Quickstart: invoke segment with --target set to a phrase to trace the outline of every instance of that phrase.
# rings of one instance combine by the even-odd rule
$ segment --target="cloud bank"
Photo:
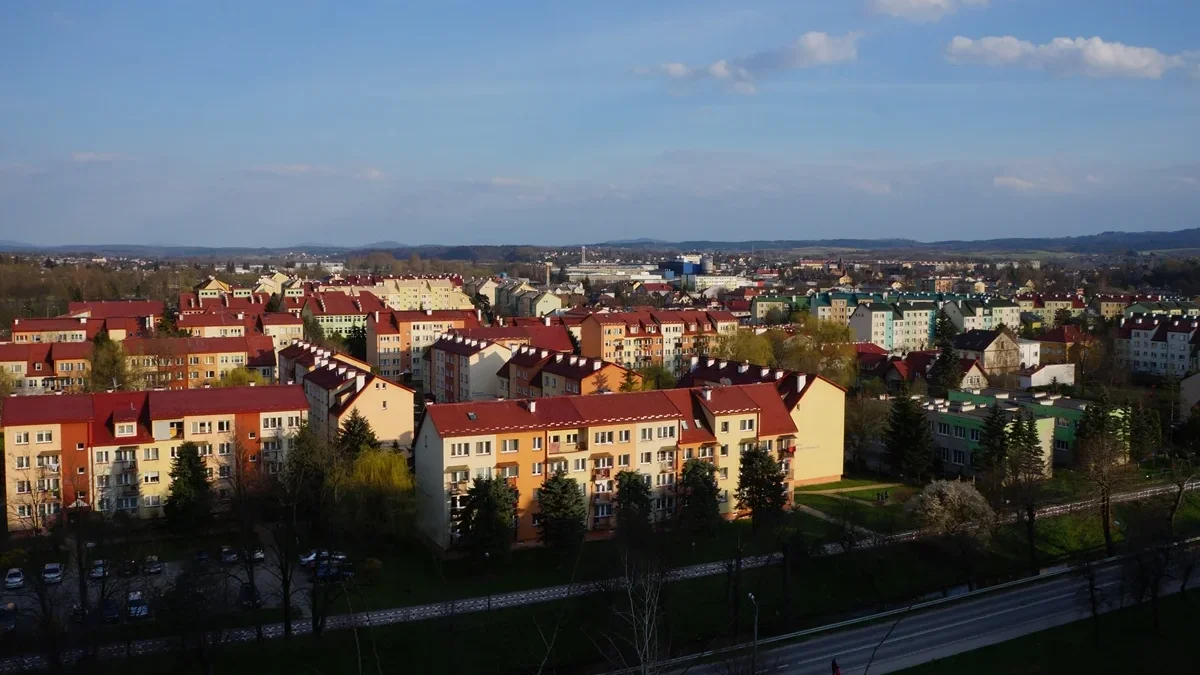
[[[1122,78],[1159,79],[1169,71],[1183,68],[1198,69],[1191,54],[1169,55],[1150,47],[1129,46],[1119,42],[1108,42],[1099,37],[1085,38],[1081,37],[1071,38],[1061,37],[1040,45],[1011,36],[993,36],[976,39],[956,35],[946,48],[946,60],[953,65],[983,65],[997,67],[1013,66],[1046,71],[1061,76],[1079,76],[1097,78]]]
[[[944,17],[957,12],[960,8],[983,7],[988,5],[989,0],[868,0],[868,8],[873,12],[899,18],[915,21],[937,21]]]

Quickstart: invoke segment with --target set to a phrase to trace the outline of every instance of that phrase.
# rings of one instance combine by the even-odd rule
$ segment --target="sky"
[[[60,2],[0,2],[0,240],[50,244],[144,243],[225,246],[283,246],[312,242],[353,246],[389,239],[406,244],[579,244],[631,238],[736,240],[904,237],[925,240],[1075,235],[1114,230],[1171,230],[1200,226],[1200,6],[1195,0],[693,0],[566,2],[559,0],[359,2],[149,0]]]

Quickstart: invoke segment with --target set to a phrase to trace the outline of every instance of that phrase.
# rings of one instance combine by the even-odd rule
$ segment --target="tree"
[[[1148,408],[1140,401],[1130,409],[1130,432],[1129,437],[1131,462],[1140,462],[1150,458],[1162,448],[1162,430],[1159,413],[1156,409]]]
[[[277,293],[273,293],[267,301],[264,308],[264,312],[269,313],[276,313],[282,311],[283,303],[282,297]]]
[[[348,457],[353,457],[363,451],[379,448],[380,444],[368,420],[355,408],[343,424],[342,428],[338,430],[337,445],[341,453]]]
[[[978,558],[986,549],[997,522],[996,514],[981,493],[970,482],[935,480],[910,501],[907,507],[919,520],[924,528],[939,536],[942,541],[954,549],[955,557],[963,569],[969,589],[975,588],[973,571]]]
[[[1067,308],[1061,308],[1056,310],[1053,316],[1054,326],[1062,326],[1071,323],[1072,319],[1072,314]]]
[[[377,538],[381,540],[409,535],[412,531],[415,518],[415,481],[405,456],[390,449],[370,448],[362,451],[355,456],[341,489],[345,495],[339,506],[339,517],[346,530],[359,533],[368,538]]]
[[[1077,428],[1074,458],[1077,470],[1096,494],[1102,525],[1107,555],[1111,557],[1115,551],[1112,530],[1112,496],[1124,482],[1128,474],[1127,467],[1129,451],[1128,430],[1128,416],[1105,401],[1098,401],[1087,406]]]
[[[934,340],[936,344],[944,344],[952,341],[955,336],[960,332],[946,312],[944,308],[940,308],[936,314],[934,330]]]
[[[948,391],[960,388],[962,384],[963,374],[960,356],[951,343],[947,342],[942,345],[942,350],[928,373],[930,394],[939,397],[945,397]]]
[[[765,449],[758,447],[752,447],[742,453],[736,494],[739,509],[750,510],[754,529],[779,523],[789,497],[785,494],[784,475],[778,461]]]
[[[642,376],[642,390],[670,389],[675,387],[676,379],[674,375],[662,365],[658,364],[652,364],[640,370],[639,374]]]
[[[102,392],[111,389],[137,389],[140,384],[131,374],[125,352],[120,344],[109,339],[104,332],[97,334],[93,341],[93,348],[88,360],[89,391]]]
[[[712,534],[720,520],[719,507],[719,492],[716,480],[716,468],[712,463],[697,459],[689,459],[683,465],[678,488],[679,502],[678,519],[681,531],[694,536]]]
[[[471,299],[473,305],[482,315],[488,324],[494,323],[494,315],[491,301],[487,296],[477,292]]]
[[[721,335],[713,352],[714,357],[731,361],[746,362],[761,366],[772,366],[775,362],[775,357],[770,340],[763,335],[759,335],[749,330],[739,330]]]
[[[345,345],[348,353],[355,358],[364,361],[367,359],[367,335],[364,327],[354,326],[349,329],[345,339]]]
[[[571,549],[580,544],[586,531],[587,507],[578,482],[573,478],[568,478],[561,472],[557,472],[547,480],[540,487],[538,501],[540,505],[541,519],[539,527],[543,541],[546,545],[561,549]]]
[[[637,374],[631,369],[625,368],[621,383],[619,386],[619,391],[624,392],[632,392],[637,391],[640,387]]]
[[[640,473],[633,471],[621,471],[615,477],[616,491],[613,502],[617,530],[616,535],[618,540],[627,549],[642,549],[648,544],[652,536],[653,505],[649,486]]]
[[[876,397],[867,396],[862,392],[847,401],[845,408],[845,423],[844,427],[845,445],[851,466],[856,469],[861,469],[868,451],[884,438],[887,426],[887,404]]]
[[[323,326],[312,316],[307,314],[302,316],[303,330],[304,337],[308,342],[317,343],[321,343],[325,340],[326,336]]]
[[[517,496],[516,490],[510,486],[504,478],[475,478],[467,493],[461,516],[461,526],[463,545],[478,562],[487,557],[499,558],[506,555],[514,537],[513,521]]]
[[[1036,426],[1036,418],[1032,411],[1025,414],[1018,411],[1010,424],[1008,434],[1007,478],[1004,487],[1007,502],[1015,509],[1017,520],[1025,525],[1031,574],[1036,575],[1038,571],[1036,539],[1036,517],[1042,498],[1047,469],[1047,461]]]
[[[594,393],[600,394],[603,393],[610,393],[611,391],[609,379],[606,373],[600,371],[596,373],[593,379],[593,384],[595,388]]]
[[[909,396],[906,389],[902,389],[901,393],[892,399],[892,403],[885,440],[885,447],[891,469],[902,477],[914,481],[920,481],[929,471],[932,463],[933,443],[924,412],[916,399]]]
[[[979,447],[973,454],[973,462],[975,470],[985,494],[993,498],[994,502],[999,502],[1003,486],[1007,480],[1009,465],[1008,460],[1009,446],[1008,415],[997,405],[991,405],[980,436]]]
[[[194,442],[188,441],[179,446],[170,471],[171,483],[167,498],[164,504],[164,513],[173,531],[186,533],[194,532],[211,519],[213,498],[204,463],[200,456],[198,447]]]
[[[240,367],[226,372],[220,379],[213,383],[213,386],[220,387],[236,387],[253,385],[260,386],[267,382],[258,371],[244,367]]]
[[[778,307],[769,310],[764,317],[763,323],[767,325],[780,325],[787,322],[788,316],[786,310]]]

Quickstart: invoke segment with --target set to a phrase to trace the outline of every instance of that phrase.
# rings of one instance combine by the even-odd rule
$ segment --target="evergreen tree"
[[[282,307],[283,303],[282,298],[279,293],[273,293],[269,298],[265,305],[264,311],[267,313],[274,313],[282,311]]]
[[[1130,410],[1130,462],[1140,462],[1149,458],[1161,449],[1162,443],[1162,429],[1158,410],[1146,407],[1140,402]]]
[[[985,420],[978,448],[973,455],[974,469],[980,477],[981,487],[988,496],[994,498],[998,497],[1007,475],[1009,443],[1007,414],[1001,410],[1000,405],[992,405]]]
[[[558,472],[543,483],[539,491],[539,499],[541,518],[539,529],[544,543],[555,548],[566,549],[579,545],[582,541],[586,529],[587,507],[578,482],[573,478],[568,478],[562,472]]]
[[[633,369],[626,367],[619,389],[622,392],[632,392],[637,391],[640,387],[637,376]]]
[[[653,510],[650,488],[641,474],[634,471],[620,471],[615,478],[616,494],[613,500],[618,540],[628,548],[639,548],[647,544],[651,539]]]
[[[1031,573],[1036,574],[1038,569],[1036,534],[1036,516],[1042,500],[1047,463],[1036,426],[1036,416],[1030,411],[1024,414],[1018,412],[1010,425],[1009,438],[1008,478],[1004,488],[1007,503],[1015,509],[1018,521],[1025,523]]]
[[[99,332],[93,340],[93,347],[88,363],[89,391],[100,392],[112,389],[120,389],[131,390],[139,388],[140,383],[131,375],[125,353],[120,343],[110,340],[105,332]]]
[[[467,492],[460,523],[463,543],[472,556],[481,561],[486,557],[499,558],[506,555],[515,535],[513,521],[518,493],[502,478],[484,478],[476,478]]]
[[[364,361],[367,359],[367,337],[365,328],[356,326],[349,329],[345,341],[345,345],[348,353],[355,358]]]
[[[307,315],[302,317],[304,339],[309,342],[320,343],[325,340],[325,332],[323,327],[312,315]]]
[[[942,351],[931,368],[928,375],[930,394],[939,398],[946,396],[948,391],[960,388],[962,383],[963,375],[960,356],[949,341],[942,343]]]
[[[338,433],[337,444],[339,450],[344,456],[353,457],[363,450],[378,448],[380,444],[368,420],[355,408]]]
[[[679,506],[678,517],[681,530],[692,535],[707,535],[712,533],[720,521],[719,506],[719,492],[716,480],[716,467],[711,463],[696,459],[688,459],[683,465],[678,488]]]
[[[164,514],[173,532],[181,533],[193,533],[212,518],[212,490],[206,475],[206,468],[201,458],[196,444],[189,441],[179,446],[170,471],[171,484],[164,506]]]
[[[934,339],[935,343],[940,345],[951,342],[959,332],[953,322],[944,309],[939,309],[936,315],[934,330]]]
[[[918,401],[910,397],[906,388],[893,399],[885,441],[885,447],[892,471],[909,480],[920,481],[929,471],[932,463],[933,441],[924,412]]]
[[[1129,410],[1119,411],[1106,401],[1102,400],[1087,406],[1078,424],[1073,457],[1079,475],[1090,484],[1097,498],[1107,555],[1112,556],[1116,552],[1112,531],[1112,495],[1121,488],[1128,476],[1129,442]]]
[[[754,529],[780,522],[787,499],[785,492],[783,472],[777,460],[767,450],[757,447],[753,447],[742,453],[736,495],[739,509],[750,510]]]

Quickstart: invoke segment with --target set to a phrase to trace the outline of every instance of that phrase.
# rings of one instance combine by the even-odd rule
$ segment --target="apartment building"
[[[315,320],[327,334],[347,335],[352,328],[365,328],[368,318],[379,312],[388,309],[381,301],[369,292],[364,291],[352,296],[341,292],[319,292],[305,297],[301,312],[302,318]]]
[[[252,293],[244,296],[222,295],[215,297],[198,298],[194,293],[184,293],[179,295],[178,312],[179,316],[201,314],[242,314],[253,317],[266,313],[272,296],[266,294]],[[285,298],[280,301],[279,311],[299,316],[303,306],[303,296]]]
[[[90,359],[93,345],[88,342],[54,342],[50,343],[14,343],[0,344],[0,368],[12,382],[12,393],[26,395],[78,390],[86,386],[89,377]]]
[[[1183,377],[1186,373],[1199,370],[1197,355],[1200,345],[1200,318],[1139,315],[1129,319],[1122,319],[1114,341],[1114,364],[1135,373],[1162,376]],[[1042,343],[1045,352],[1047,343]]]
[[[424,357],[428,362],[424,391],[433,396],[437,403],[446,403],[493,399],[504,394],[498,373],[512,355],[511,350],[498,343],[455,335],[445,334],[431,345]]]
[[[520,346],[497,374],[500,379],[500,389],[506,397],[517,398],[589,394],[618,391],[623,384],[629,371],[617,364],[561,352],[553,352]],[[632,375],[636,390],[641,388],[642,378],[635,371]]]
[[[1020,306],[1008,299],[988,297],[980,300],[966,300],[956,299],[945,302],[941,307],[960,333],[970,330],[991,330],[1003,326],[1015,329],[1020,326]]]
[[[281,352],[299,375],[295,381],[302,385],[307,402],[312,430],[332,444],[346,422],[356,411],[369,422],[378,440],[383,444],[399,450],[409,450],[413,439],[413,415],[414,393],[412,389],[374,374],[361,362],[344,355],[333,355],[312,345],[299,342]]]
[[[176,321],[176,325],[179,330],[195,337],[239,337],[244,336],[248,333],[247,326],[248,322],[245,313],[207,313],[181,314]]]
[[[1021,351],[1014,334],[1006,328],[997,330],[971,330],[956,336],[953,341],[954,347],[962,357],[977,360],[987,375],[997,375],[1013,372],[1020,368],[1021,360]]]
[[[1125,295],[1099,294],[1092,297],[1088,305],[1088,310],[1104,319],[1112,321],[1121,318],[1126,307],[1130,305],[1132,301],[1131,296]]]
[[[570,330],[563,324],[552,324],[549,317],[544,317],[545,323],[540,322],[524,325],[496,326],[460,329],[453,331],[456,335],[499,343],[511,350],[524,346],[535,349],[562,352],[571,352],[574,348]]]
[[[933,342],[933,329],[936,313],[935,303],[925,301],[886,303],[876,302],[856,305],[847,322],[855,341],[873,343],[891,352],[903,352],[927,349]]]
[[[741,453],[756,445],[775,453],[785,473],[789,496],[795,485],[838,480],[842,470],[845,391],[816,376],[799,375],[775,382],[728,387],[664,390],[648,392],[429,405],[419,427],[415,446],[419,523],[420,531],[442,549],[451,547],[467,488],[473,478],[504,477],[518,490],[515,541],[529,541],[538,538],[538,488],[546,478],[560,472],[579,481],[588,503],[587,527],[593,531],[613,528],[612,500],[617,472],[637,471],[652,489],[657,516],[667,518],[676,507],[675,487],[684,461],[694,458],[715,464],[722,512],[728,519],[738,516],[735,494]]]
[[[1081,296],[1065,294],[1030,294],[1017,296],[1013,299],[1018,305],[1021,312],[1034,314],[1041,318],[1043,325],[1047,328],[1055,327],[1057,313],[1064,310],[1072,317],[1081,316],[1088,307]]]
[[[303,338],[303,321],[299,316],[286,312],[260,314],[255,320],[254,327],[257,333],[270,337],[274,342],[276,352]]]
[[[104,328],[104,320],[92,320],[85,317],[73,318],[19,318],[13,318],[10,330],[11,341],[18,344],[27,343],[84,342],[93,340]]]
[[[339,292],[355,297],[364,293],[371,295],[384,303],[388,309],[400,311],[448,310],[472,310],[474,306],[470,298],[462,290],[463,284],[461,278],[449,276],[387,276],[369,275],[340,277],[335,275],[324,281],[314,283],[317,292]]]
[[[596,313],[585,318],[581,324],[581,356],[613,362],[627,368],[640,369],[650,365],[660,365],[677,374],[690,356],[708,353],[715,345],[720,336],[733,333],[739,328],[737,318],[725,311],[673,310],[655,311],[643,310],[630,312]]]
[[[325,364],[330,363],[358,370],[371,371],[370,365],[345,353],[337,352],[300,340],[296,340],[278,352],[278,368],[279,382],[289,384],[302,382],[307,374],[318,367],[318,360]]]
[[[473,298],[477,295],[480,295],[487,299],[489,305],[493,307],[496,305],[496,291],[500,284],[496,279],[485,277],[465,281],[463,285],[463,292],[469,298]]]
[[[948,392],[947,400],[952,403],[968,402],[981,406],[999,405],[1006,410],[1014,410],[1019,407],[1032,412],[1039,417],[1050,417],[1055,420],[1052,440],[1055,466],[1070,466],[1071,455],[1076,443],[1076,430],[1090,401],[1044,392],[1030,392],[990,388],[953,391]],[[1122,418],[1126,412],[1118,407],[1112,414]]]
[[[560,297],[548,291],[531,291],[518,296],[517,309],[517,315],[523,317],[540,317],[550,315],[563,309],[564,305]]]
[[[424,356],[428,348],[443,334],[459,329],[480,327],[478,311],[458,310],[395,311],[386,310],[373,313],[366,322],[367,344],[367,362],[384,377],[396,379],[408,376],[412,382],[421,383],[424,378]]]
[[[564,356],[564,352],[558,352],[542,349],[536,349],[523,346],[513,347],[511,357],[497,372],[501,395],[510,398],[537,398],[542,396],[540,372],[543,366],[558,356]]]
[[[1177,317],[1200,317],[1200,305],[1190,301],[1178,299],[1167,299],[1160,296],[1143,297],[1139,296],[1124,309],[1124,316],[1129,319],[1139,315]]]
[[[153,329],[165,311],[164,302],[155,300],[92,300],[90,301],[72,301],[68,303],[68,309],[64,316],[74,318],[86,318],[98,320],[115,319],[137,319],[143,329]]]
[[[43,531],[72,510],[120,511],[141,518],[159,517],[169,489],[171,461],[182,442],[196,442],[219,503],[230,498],[233,481],[252,472],[268,475],[279,472],[286,457],[289,439],[305,418],[308,406],[300,386],[271,386],[222,389],[99,393],[19,397],[6,401],[3,423],[7,512],[9,531]]]
[[[1078,363],[1083,355],[1093,344],[1095,340],[1090,334],[1073,325],[1062,325],[1044,334],[1038,338],[1040,349],[1040,362],[1046,364],[1055,364]]]
[[[934,444],[934,454],[941,460],[944,473],[965,476],[975,475],[978,460],[976,456],[979,451],[986,420],[991,412],[988,405],[981,405],[967,400],[951,401],[935,399],[924,402],[926,417]],[[1045,475],[1050,476],[1053,470],[1055,417],[1035,412],[1034,425],[1037,432]],[[990,405],[999,405],[1006,414],[1010,428],[1012,415],[1019,407],[1000,401]]]
[[[260,335],[244,335],[236,337],[131,338],[122,344],[131,372],[141,374],[146,388],[190,389],[211,386],[232,370],[239,368],[254,370],[266,380],[273,381],[276,375],[276,356],[273,338]]]
[[[758,295],[750,298],[750,315],[752,322],[758,325],[763,325],[767,323],[767,319],[773,312],[781,316],[785,319],[795,312],[808,309],[809,305],[809,297],[805,295],[780,296],[770,295]]]
[[[1020,357],[1020,363],[1022,368],[1028,368],[1035,367],[1041,364],[1041,342],[1037,340],[1033,339],[1018,338],[1016,341],[1018,346]]]

